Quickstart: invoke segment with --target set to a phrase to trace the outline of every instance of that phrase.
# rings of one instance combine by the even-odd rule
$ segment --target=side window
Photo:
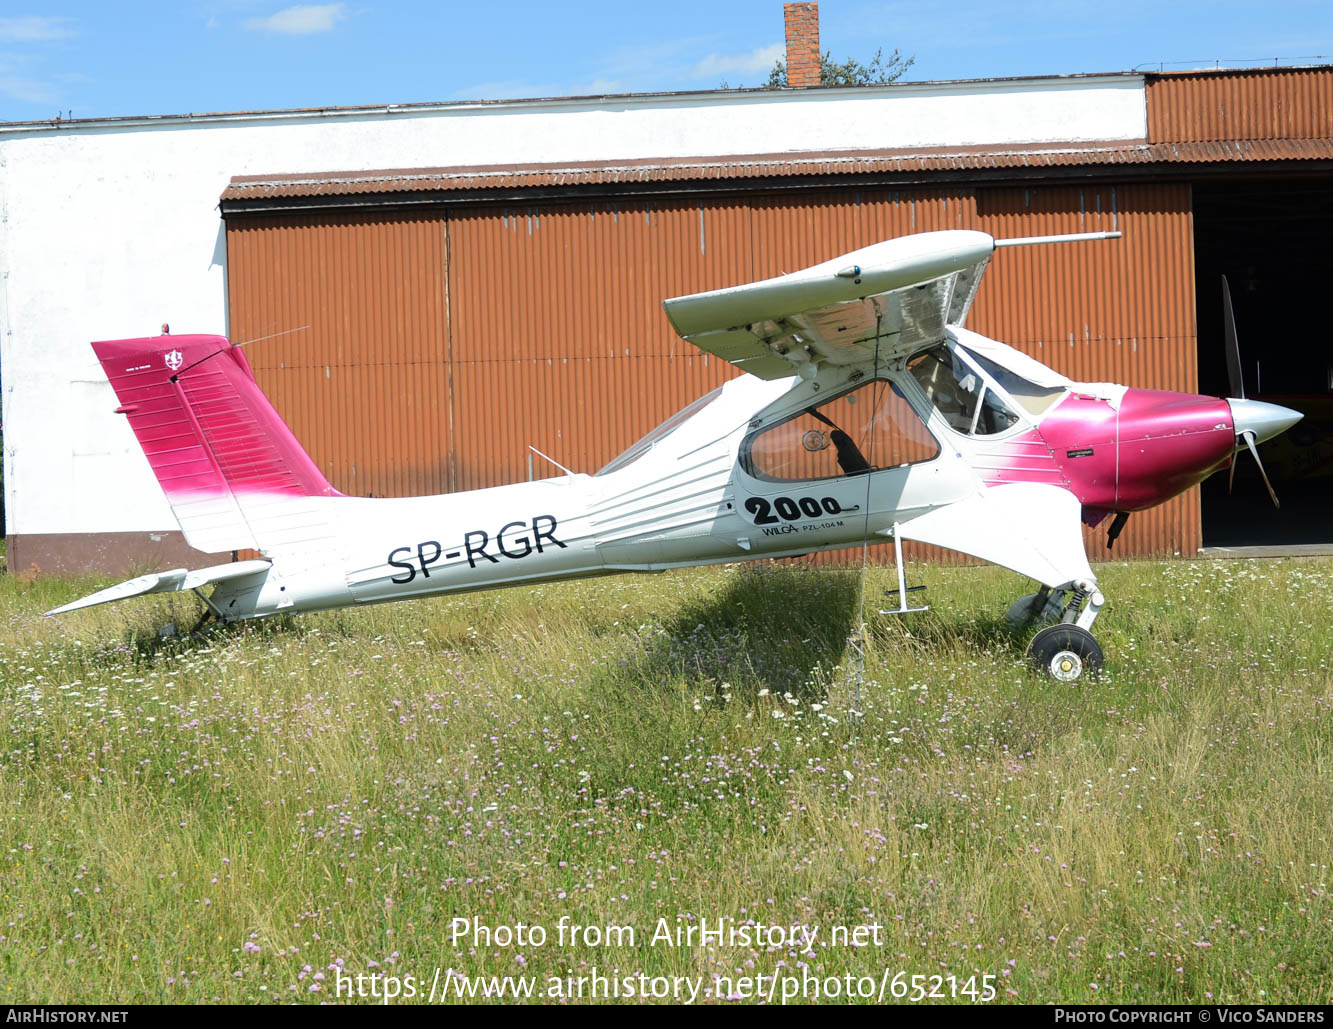
[[[759,432],[748,439],[742,453],[745,469],[757,478],[772,480],[806,480],[834,478],[931,460],[939,454],[939,446],[916,413],[890,381],[874,379],[856,389],[807,408],[795,416]]]
[[[952,429],[966,435],[985,436],[1003,432],[1018,422],[1019,418],[1000,395],[988,387],[980,374],[942,343],[908,359],[907,368],[932,404],[944,417]]]

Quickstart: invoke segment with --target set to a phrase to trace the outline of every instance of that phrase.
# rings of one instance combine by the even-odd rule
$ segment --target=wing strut
[[[1110,231],[1064,234],[998,239],[994,241],[995,248],[1080,241],[1121,238],[1123,234],[1120,230]]]
[[[928,605],[917,607],[908,606],[906,594],[927,589],[924,585],[908,587],[905,580],[905,571],[903,561],[902,544],[898,522],[893,522],[892,533],[894,540],[898,587],[896,591],[892,590],[886,591],[886,595],[898,594],[899,606],[894,609],[881,609],[880,615],[913,613],[928,610]]]

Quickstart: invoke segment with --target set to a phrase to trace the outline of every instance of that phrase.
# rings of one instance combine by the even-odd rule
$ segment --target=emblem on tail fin
[[[164,360],[167,367],[174,372],[180,368],[183,362],[183,355],[179,349],[173,349],[164,356]]]

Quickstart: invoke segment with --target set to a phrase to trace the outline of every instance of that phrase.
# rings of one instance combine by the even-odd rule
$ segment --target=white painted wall
[[[4,472],[8,533],[156,531],[176,526],[88,345],[91,340],[155,334],[164,320],[177,332],[224,332],[225,327],[225,246],[217,199],[233,175],[499,164],[602,161],[830,150],[1142,139],[1147,131],[1142,78],[1126,76],[950,83],[836,90],[730,92],[286,113],[0,125],[0,369],[3,373]]]

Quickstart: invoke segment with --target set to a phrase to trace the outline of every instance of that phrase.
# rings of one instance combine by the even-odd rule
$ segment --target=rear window
[[[640,458],[682,424],[709,405],[721,395],[722,387],[721,387],[698,399],[669,418],[614,459],[595,474],[601,476],[622,469]]]

